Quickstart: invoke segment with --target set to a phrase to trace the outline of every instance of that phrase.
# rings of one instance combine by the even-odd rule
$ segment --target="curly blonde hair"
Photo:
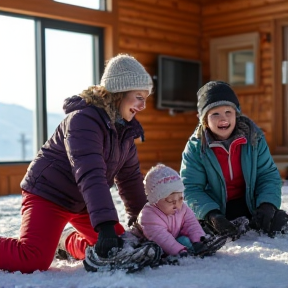
[[[120,104],[122,100],[125,95],[125,92],[111,93],[104,88],[106,87],[100,86],[95,85],[93,86],[89,86],[87,90],[83,90],[79,95],[81,97],[85,100],[87,104],[95,105],[96,107],[103,108],[106,112],[113,123],[118,119],[122,118],[119,111]]]

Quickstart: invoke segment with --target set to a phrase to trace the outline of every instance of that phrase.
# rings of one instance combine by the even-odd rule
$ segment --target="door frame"
[[[284,138],[284,131],[283,124],[284,126],[284,121],[288,121],[288,111],[281,110],[277,109],[277,105],[283,105],[284,89],[287,94],[287,87],[286,90],[283,84],[282,86],[282,63],[284,55],[284,43],[283,38],[284,34],[283,31],[284,27],[288,26],[288,17],[283,19],[278,19],[273,22],[274,45],[273,47],[272,68],[274,88],[273,91],[273,129],[275,137],[272,137],[271,153],[278,155],[280,154],[284,155],[288,155],[288,145],[285,145]]]

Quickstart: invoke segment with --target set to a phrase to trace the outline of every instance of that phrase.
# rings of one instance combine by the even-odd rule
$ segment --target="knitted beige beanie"
[[[150,169],[147,173],[144,180],[145,187],[145,191],[148,200],[150,204],[157,203],[161,199],[168,197],[171,193],[176,192],[184,192],[184,186],[182,181],[178,173],[173,169],[162,164],[158,164]]]
[[[103,75],[101,79],[100,86],[103,86],[108,91],[112,93],[122,92],[136,90],[147,90],[151,94],[153,86],[153,82],[151,76],[147,73],[145,69],[134,57],[124,54],[120,54],[110,59],[105,68]]]

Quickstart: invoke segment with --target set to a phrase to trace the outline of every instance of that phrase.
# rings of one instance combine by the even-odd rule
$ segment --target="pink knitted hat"
[[[158,164],[150,169],[147,173],[144,180],[145,187],[145,191],[148,200],[150,204],[157,203],[160,199],[168,197],[171,193],[176,192],[184,192],[184,186],[182,181],[178,173],[173,169],[162,164]]]

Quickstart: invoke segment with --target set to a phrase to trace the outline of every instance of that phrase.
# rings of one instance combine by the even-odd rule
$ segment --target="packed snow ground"
[[[0,288],[50,288],[54,287],[89,288],[130,288],[134,287],[141,288],[168,288],[172,287],[187,288],[232,288],[288,288],[288,235],[279,235],[274,240],[264,235],[260,235],[253,231],[249,232],[238,240],[227,244],[223,247],[213,256],[202,259],[189,257],[180,260],[180,266],[164,266],[152,269],[148,267],[141,271],[133,274],[126,274],[122,271],[95,273],[87,273],[84,269],[81,261],[74,263],[67,263],[66,261],[54,260],[49,270],[45,272],[36,271],[32,274],[8,273],[0,270]],[[20,215],[21,195],[0,197],[0,235],[17,237],[21,221]],[[282,187],[282,209],[288,211],[288,181]],[[116,197],[115,201],[121,221],[124,221],[124,211],[121,201]]]

